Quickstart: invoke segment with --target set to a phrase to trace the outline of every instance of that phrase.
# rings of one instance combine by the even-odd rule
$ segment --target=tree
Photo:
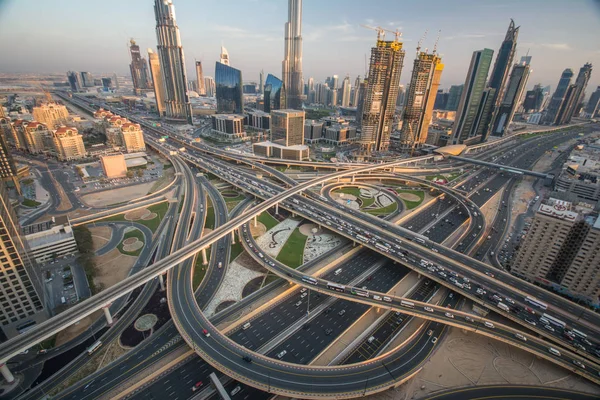
[[[133,178],[134,174],[134,172],[130,170],[128,170],[126,174],[127,178]]]
[[[143,170],[139,169],[137,171],[137,175],[138,177],[142,177],[144,173]]]

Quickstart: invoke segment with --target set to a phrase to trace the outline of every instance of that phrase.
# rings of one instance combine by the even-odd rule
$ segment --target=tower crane
[[[397,29],[394,31],[389,30],[381,27],[372,27],[367,25],[361,24],[360,26],[364,28],[374,30],[377,32],[378,40],[384,40],[385,34],[385,32],[391,33],[395,35],[395,41],[397,42],[402,35],[402,33]]]

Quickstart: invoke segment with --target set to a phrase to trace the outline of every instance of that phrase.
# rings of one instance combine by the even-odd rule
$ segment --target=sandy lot
[[[129,256],[120,253],[118,249],[114,249],[104,255],[96,257],[97,275],[93,278],[96,285],[101,284],[106,289],[126,278],[130,270],[137,259],[137,257]]]
[[[420,201],[420,197],[414,194],[410,193],[398,193],[398,197],[401,199],[408,201],[415,202]]]
[[[250,230],[252,237],[256,237],[264,235],[266,232],[266,227],[262,222],[258,221],[256,227],[253,221],[252,220],[249,224]]]
[[[88,226],[89,229],[92,235],[93,245],[93,250],[96,251],[101,248],[110,240],[112,233],[112,229],[107,226],[100,226],[96,227],[92,226]]]
[[[141,219],[146,219],[146,217],[152,214],[148,209],[144,208],[140,209],[134,210],[127,212],[124,216],[124,218],[129,221],[135,221]]]
[[[94,207],[101,207],[132,200],[146,195],[155,183],[153,182],[150,182],[128,187],[111,189],[96,193],[87,194],[81,197],[81,200],[88,205]]]
[[[77,323],[71,325],[58,333],[56,339],[55,346],[59,346],[78,336],[79,335],[89,328],[92,323],[100,317],[103,313],[100,309],[89,316],[85,317]]]

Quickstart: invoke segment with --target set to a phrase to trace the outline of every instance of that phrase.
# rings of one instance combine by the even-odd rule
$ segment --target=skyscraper
[[[162,73],[163,82],[165,90],[166,117],[176,119],[185,119],[189,124],[193,124],[192,109],[187,93],[186,87],[187,82],[184,55],[178,27],[176,21],[173,0],[155,0],[154,8],[156,19],[157,47]]]
[[[485,105],[488,100],[490,92],[484,90],[488,73],[493,55],[493,50],[485,48],[474,52],[471,61],[463,89],[453,129],[452,144],[473,143],[479,139],[477,136],[478,126],[478,122],[485,110]]]
[[[514,64],[503,98],[498,107],[491,134],[495,136],[503,136],[508,128],[521,101],[527,82],[530,72],[530,66],[527,64]]]
[[[600,109],[600,87],[599,85],[595,91],[594,91],[590,97],[585,109],[585,112],[589,118],[595,118],[595,116],[598,112]]]
[[[436,52],[430,53],[418,51],[413,67],[411,79],[408,92],[405,100],[403,114],[403,121],[401,137],[401,144],[404,150],[412,150],[418,148],[426,142],[429,125],[432,117],[433,109],[444,65]]]
[[[264,72],[265,71],[261,70],[259,76],[259,93],[263,93],[264,91]]]
[[[302,78],[302,35],[301,31],[302,15],[302,0],[288,0],[288,21],[285,25],[285,42],[284,59],[282,63],[282,77],[287,95],[287,107],[295,109],[301,109],[303,97]]]
[[[271,74],[268,74],[265,84],[264,89],[264,111],[269,112],[273,110],[285,109],[286,99],[286,93],[285,88],[282,81],[278,78]]]
[[[206,96],[206,87],[203,72],[202,65],[201,61],[196,61],[195,63],[196,69],[197,83],[198,95],[202,96]]]
[[[230,66],[230,62],[229,55],[227,49],[223,46],[221,46],[220,60],[219,62],[225,65]]]
[[[362,114],[362,133],[359,141],[363,150],[368,153],[372,151],[388,151],[390,134],[391,134],[402,66],[405,53],[399,40],[399,34],[391,41],[384,41],[384,32],[379,29],[376,46],[372,48],[366,89]]]
[[[146,61],[142,56],[141,58],[140,47],[136,43],[134,39],[130,39],[130,51],[131,59],[130,70],[135,94],[139,94],[143,91],[151,88],[149,77],[148,68]]]
[[[446,106],[447,111],[457,111],[460,101],[464,85],[452,85],[449,90],[449,94],[448,99]]]
[[[511,19],[505,38],[498,52],[490,78],[488,87],[495,89],[493,96],[490,100],[492,104],[487,114],[482,114],[478,135],[481,134],[481,142],[486,140],[490,130],[490,125],[496,119],[500,103],[504,96],[505,86],[514,57],[517,41],[519,31],[519,27],[515,27],[515,22]]]
[[[281,110],[275,110],[271,112],[271,140],[275,143],[287,146],[304,145],[304,130],[305,112],[296,110],[283,109]]]
[[[243,100],[242,75],[241,71],[220,62],[216,62],[215,73],[216,94],[217,106],[217,113],[232,113],[241,114],[243,110]]]
[[[94,80],[92,74],[88,72],[83,71],[79,74],[81,74],[81,80],[82,86],[87,87],[93,87],[94,85]]]
[[[362,127],[362,123],[364,112],[364,107],[365,99],[367,88],[368,81],[365,77],[365,79],[361,81],[359,85],[356,89],[358,92],[356,118],[357,127],[360,129]]]
[[[357,76],[355,82],[353,89],[351,102],[353,107],[357,107],[358,103],[359,94],[359,90],[361,81],[360,76]]]
[[[2,331],[0,342],[13,337],[47,318],[44,310],[42,285],[40,281],[40,277],[36,274],[35,261],[29,257],[29,253],[27,245],[21,234],[21,229],[9,199],[4,183],[0,181],[0,253],[2,278],[0,282],[0,327]]]
[[[581,67],[575,82],[575,86],[573,94],[572,102],[566,110],[563,119],[559,122],[562,124],[569,123],[573,116],[577,116],[579,113],[583,104],[583,100],[585,95],[585,90],[591,76],[592,70],[592,63],[587,63],[582,67]]]
[[[165,101],[166,97],[164,84],[162,76],[162,72],[159,58],[158,54],[154,53],[152,49],[148,49],[148,53],[151,77],[152,77],[153,85],[155,96],[157,111],[160,116],[165,116],[165,112],[166,108]]]
[[[215,97],[216,95],[216,86],[215,81],[213,77],[209,76],[205,77],[205,85],[207,94],[207,97]]]
[[[70,87],[73,92],[80,92],[82,89],[82,84],[80,76],[76,71],[67,71],[67,76]]]
[[[562,105],[564,101],[565,95],[570,84],[573,76],[573,72],[570,68],[566,68],[563,72],[560,79],[556,89],[552,97],[546,110],[546,113],[543,122],[549,125],[554,125],[556,122],[557,116]]]
[[[11,181],[14,185],[20,194],[20,187],[18,178],[16,165],[12,157],[9,145],[9,138],[13,139],[18,137],[10,121],[6,116],[4,112],[4,108],[0,104],[0,179],[4,181]]]
[[[526,92],[525,98],[523,102],[523,107],[525,112],[537,112],[541,111],[544,99],[544,94],[543,89],[540,84],[536,84],[532,90]]]
[[[349,107],[351,100],[351,88],[350,79],[348,75],[344,78],[342,86],[342,97],[341,106],[344,107]]]

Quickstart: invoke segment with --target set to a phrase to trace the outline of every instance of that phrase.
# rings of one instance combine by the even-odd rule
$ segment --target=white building
[[[41,264],[46,263],[56,258],[75,254],[78,250],[72,228],[66,217],[56,217],[49,221],[23,227],[24,235],[29,247],[30,253],[37,262]]]

